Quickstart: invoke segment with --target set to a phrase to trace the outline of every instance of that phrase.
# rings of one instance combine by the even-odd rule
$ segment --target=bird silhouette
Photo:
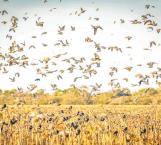
[[[94,35],[96,35],[96,34],[98,30],[98,29],[102,30],[104,29],[100,26],[96,26],[92,25],[90,26],[92,27],[94,31]]]

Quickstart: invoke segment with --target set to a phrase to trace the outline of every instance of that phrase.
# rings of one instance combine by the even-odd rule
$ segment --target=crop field
[[[72,105],[74,106],[66,105],[62,105],[58,106],[50,105],[43,106],[33,105],[7,106],[3,105],[5,106],[1,106],[0,115],[0,145],[28,145],[26,144],[34,145],[157,145],[161,144],[161,106],[143,105],[104,105]]]

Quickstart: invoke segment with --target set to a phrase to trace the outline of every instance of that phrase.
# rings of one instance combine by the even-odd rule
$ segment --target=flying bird
[[[103,28],[102,27],[97,25],[98,26],[91,25],[91,27],[92,27],[94,31],[94,35],[96,35],[96,34],[98,30],[98,29],[103,30]]]
[[[150,41],[150,47],[155,46],[156,46],[156,42],[154,41]]]
[[[132,66],[128,66],[128,67],[123,68],[130,72],[131,71],[133,67]]]

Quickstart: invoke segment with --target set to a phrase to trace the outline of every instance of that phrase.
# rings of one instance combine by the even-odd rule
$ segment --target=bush
[[[112,98],[113,94],[112,92],[107,92],[109,93],[104,93],[96,95],[94,101],[95,104],[109,104]]]

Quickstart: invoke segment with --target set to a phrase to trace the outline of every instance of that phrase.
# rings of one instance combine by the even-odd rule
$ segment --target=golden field
[[[4,105],[0,107],[0,144],[3,145],[157,145],[161,144],[161,106],[153,105],[72,105],[74,106],[66,105]]]

